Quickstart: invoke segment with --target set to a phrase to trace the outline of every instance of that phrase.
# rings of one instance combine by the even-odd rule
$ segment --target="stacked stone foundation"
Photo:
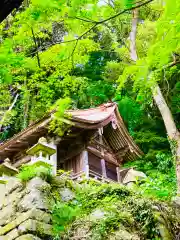
[[[25,185],[15,178],[10,180],[4,188],[4,192],[0,194],[5,194],[0,200],[0,240],[32,240],[51,239],[52,233],[51,216],[48,209],[48,203],[47,198],[41,189],[47,187],[50,185],[39,178],[33,179]]]

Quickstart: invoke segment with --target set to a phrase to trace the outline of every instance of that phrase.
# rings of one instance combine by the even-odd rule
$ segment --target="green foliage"
[[[163,174],[159,173],[159,175],[156,171],[152,171],[152,172],[142,185],[139,186],[138,189],[144,196],[148,196],[153,198],[163,200],[167,200],[171,201],[172,197],[174,197],[176,194],[176,178],[174,169],[170,169],[168,173],[169,174]]]
[[[148,157],[148,153],[143,159],[140,159],[134,162],[125,164],[125,167],[134,167],[137,169],[146,173],[147,177],[143,183],[139,185],[139,183],[135,188],[136,190],[141,192],[143,195],[151,197],[155,199],[167,200],[171,200],[174,195],[175,197],[176,191],[176,179],[174,165],[174,161],[171,155],[166,153],[158,152],[156,154],[153,159],[152,156]]]
[[[51,182],[52,180],[52,171],[50,166],[49,165],[45,166],[29,165],[24,165],[26,166],[22,166],[19,173],[17,174],[17,178],[24,182],[27,182],[35,177],[39,177],[48,182]]]
[[[112,213],[99,222],[97,222],[91,227],[93,228],[92,235],[92,239],[107,239],[110,234],[111,233],[116,231],[120,228],[118,227],[123,224],[123,225],[128,226],[132,225],[133,221],[133,219],[130,213],[125,211],[121,211],[121,212],[115,210],[115,208],[113,212],[111,208]]]
[[[64,203],[59,202],[55,204],[52,211],[52,218],[54,234],[58,237],[64,232],[65,232],[68,226],[74,221],[78,214],[78,209],[70,206],[69,205]]]
[[[122,87],[129,78],[133,79],[134,83],[134,89],[137,93],[138,90],[140,93],[145,92],[152,87],[154,87],[154,84],[158,82],[162,79],[162,75],[160,74],[163,70],[168,72],[170,70],[167,67],[170,62],[173,62],[173,54],[178,54],[179,50],[179,40],[178,42],[179,34],[179,27],[178,23],[180,16],[179,12],[180,6],[178,0],[172,0],[174,1],[167,0],[163,7],[163,12],[160,6],[160,17],[156,22],[153,29],[149,22],[149,21],[143,23],[143,33],[146,28],[148,31],[148,35],[138,37],[138,46],[143,49],[144,41],[146,45],[146,50],[145,54],[140,55],[143,56],[137,61],[135,65],[131,65],[125,68],[123,74],[119,78],[120,87]],[[151,33],[149,36],[149,28]],[[146,40],[148,36],[148,41]]]
[[[59,136],[63,136],[65,131],[67,131],[70,127],[70,121],[64,119],[66,118],[70,118],[70,115],[64,112],[69,108],[70,108],[71,104],[71,100],[68,98],[65,99],[62,99],[58,100],[53,106],[51,110],[56,112],[53,114],[53,119],[50,123],[49,127],[49,131],[54,133],[58,135]]]
[[[87,212],[91,212],[92,210],[100,205],[103,207],[103,204],[107,205],[106,204],[115,197],[119,199],[119,200],[125,197],[125,196],[129,196],[131,193],[127,188],[123,187],[119,187],[119,185],[114,185],[112,186],[104,184],[104,185],[97,186],[96,183],[90,181],[89,188],[88,190],[87,188],[87,192],[81,191],[83,192],[80,191],[78,197],[77,195],[77,200],[79,197],[81,202],[83,205],[83,210]]]
[[[134,5],[135,1],[136,0],[124,0],[125,8],[130,8]]]
[[[115,100],[118,102],[118,107],[122,117],[125,122],[127,127],[131,134],[133,133],[135,128],[142,122],[143,114],[142,106],[136,102],[137,101],[133,100],[134,99],[127,96],[122,97],[119,101],[118,97],[117,95]]]

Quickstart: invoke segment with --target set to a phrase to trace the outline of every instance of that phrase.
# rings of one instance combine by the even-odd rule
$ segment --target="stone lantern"
[[[38,166],[45,166],[43,167],[51,166],[55,166],[55,164],[51,156],[56,153],[56,149],[49,145],[47,142],[46,138],[43,137],[39,139],[38,143],[34,145],[34,146],[27,150],[27,154],[31,156],[31,160],[30,163],[31,165],[36,164]]]
[[[11,165],[10,161],[8,158],[3,161],[5,162],[0,165],[0,184],[6,184],[10,178],[14,176],[19,172],[18,169],[17,169]]]

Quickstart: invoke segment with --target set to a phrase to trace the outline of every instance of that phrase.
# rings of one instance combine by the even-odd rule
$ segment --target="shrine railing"
[[[99,173],[92,170],[89,170],[89,174],[88,177],[91,178],[92,178],[99,181],[106,182],[118,182],[114,180],[103,176]],[[81,172],[71,174],[71,179],[74,180],[80,180],[84,178],[87,178],[87,174],[86,176],[84,171],[79,171]]]

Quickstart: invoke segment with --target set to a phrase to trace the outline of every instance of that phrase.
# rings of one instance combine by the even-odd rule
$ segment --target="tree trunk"
[[[4,112],[4,116],[3,114],[1,121],[0,122],[0,131],[1,131],[3,124],[4,121],[6,117],[7,113],[8,113],[12,110],[18,99],[19,95],[20,94],[16,94],[16,95],[12,103],[8,109],[8,110]]]
[[[171,147],[171,150],[174,157],[175,155],[176,162],[176,166],[177,186],[177,193],[179,196],[180,192],[180,133],[177,128],[172,114],[162,94],[161,90],[158,85],[157,83],[152,89],[151,88],[152,92],[153,98],[161,114],[162,118],[164,122],[167,133]],[[130,54],[131,58],[133,61],[137,61],[136,40],[137,29],[138,19],[138,9],[133,10],[132,25],[132,29],[130,35]]]
[[[180,194],[180,133],[177,128],[174,121],[172,114],[166,102],[158,85],[156,84],[153,88],[152,90],[153,98],[160,112],[163,119],[164,123],[167,133],[171,147],[172,153],[175,157],[176,161],[176,167],[177,185],[177,194]]]
[[[137,61],[137,57],[136,44],[136,36],[137,32],[138,16],[138,9],[134,9],[132,15],[133,13],[132,22],[132,28],[130,34],[130,56],[133,61]]]

